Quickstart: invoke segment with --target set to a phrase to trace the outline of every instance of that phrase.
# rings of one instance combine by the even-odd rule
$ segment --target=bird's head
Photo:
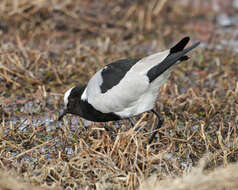
[[[80,115],[81,109],[80,111],[80,106],[81,96],[84,91],[85,87],[86,86],[75,86],[77,87],[72,87],[72,88],[65,92],[64,97],[64,108],[63,113],[59,116],[58,120],[60,120],[64,117],[63,116],[69,113],[72,114]]]

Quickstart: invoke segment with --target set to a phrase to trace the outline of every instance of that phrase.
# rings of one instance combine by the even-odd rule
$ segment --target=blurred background
[[[110,1],[109,0],[99,1],[45,0],[36,0],[32,1],[26,0],[4,0],[0,2],[0,17],[1,53],[12,51],[18,51],[23,54],[24,67],[29,71],[20,73],[26,75],[38,84],[59,83],[63,83],[82,82],[89,78],[88,74],[92,75],[99,67],[119,58],[128,57],[144,56],[153,52],[169,47],[185,36],[190,36],[193,41],[202,41],[201,48],[208,50],[230,50],[237,53],[238,49],[238,13],[238,0],[210,0],[206,1],[198,0],[197,1],[185,0],[172,1],[166,0],[151,0],[147,1],[137,0],[128,1],[124,0]],[[58,77],[54,74],[49,74],[53,71],[42,72],[34,70],[34,78],[33,73],[29,72],[33,67],[38,68],[42,68],[46,64],[36,64],[36,59],[44,59],[45,55],[55,60],[50,63],[56,65],[61,64],[65,68],[63,72],[57,71]],[[70,77],[76,75],[77,70],[70,70],[71,65],[81,68],[81,73],[77,73],[78,79]],[[31,56],[27,54],[27,50],[32,50]],[[41,52],[36,56],[33,52]],[[8,85],[13,85],[8,79]]]
[[[208,172],[219,166],[225,167],[231,163],[236,163],[238,158],[238,142],[237,138],[238,116],[238,0],[113,0],[0,0],[0,7],[0,168],[6,172],[10,170],[23,178],[27,184],[52,186],[57,185],[64,189],[69,188],[76,189],[83,188],[136,189],[148,176],[156,175],[157,179],[163,179],[167,176],[177,177],[189,172],[199,165],[199,161],[204,155],[211,154],[203,169]],[[185,36],[190,36],[191,43],[201,41],[200,47],[190,53],[190,60],[176,67],[167,83],[161,89],[156,108],[166,119],[153,148],[147,145],[147,138],[151,128],[156,122],[155,118],[148,114],[143,114],[140,124],[145,128],[137,133],[133,131],[125,120],[119,123],[107,123],[114,131],[110,133],[103,131],[103,124],[89,122],[75,116],[66,116],[63,123],[55,121],[63,102],[63,95],[66,90],[77,84],[86,84],[89,78],[101,67],[118,59],[130,57],[141,57],[170,47]],[[9,173],[0,172],[0,188],[12,189],[21,188],[12,182],[6,183]],[[217,180],[212,187],[223,187],[225,181]],[[236,183],[231,177],[229,184]]]
[[[57,77],[46,73],[34,72],[34,77],[30,76],[30,72],[21,73],[27,75],[38,84],[46,84],[50,82],[67,83],[78,82],[83,81],[89,77],[88,72],[92,75],[85,66],[90,66],[93,73],[99,67],[111,61],[124,57],[128,57],[143,56],[171,46],[181,38],[187,35],[191,37],[192,41],[202,41],[201,47],[210,50],[230,50],[234,52],[238,51],[237,33],[238,29],[238,18],[237,16],[238,4],[237,0],[210,0],[206,1],[198,0],[197,1],[185,0],[172,1],[166,0],[151,0],[147,1],[135,0],[129,1],[123,0],[111,1],[107,0],[101,1],[43,0],[36,0],[32,1],[26,0],[2,0],[0,3],[0,17],[1,53],[12,51],[17,51],[16,46],[22,55],[27,69],[37,66],[31,63],[36,61],[36,54],[27,55],[26,51],[31,50],[32,52],[39,51],[38,59],[43,59],[45,55],[56,60],[51,62],[56,65],[68,63],[63,73],[59,71],[57,80],[47,80],[52,77]],[[66,81],[64,79],[75,74],[69,68],[73,63],[76,67],[81,66],[81,79],[76,80],[72,78]],[[36,68],[41,68],[45,64],[39,64]],[[70,56],[61,56],[62,53]],[[42,77],[37,75],[47,75]],[[13,84],[8,81],[10,86]],[[65,60],[59,61],[60,58]]]

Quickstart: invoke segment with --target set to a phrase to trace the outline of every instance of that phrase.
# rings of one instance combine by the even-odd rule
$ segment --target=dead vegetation
[[[156,176],[153,176],[148,179],[144,182],[142,184],[139,189],[142,190],[147,189],[154,190],[158,189],[159,190],[190,190],[194,189],[205,190],[222,190],[226,189],[233,190],[237,189],[238,185],[238,181],[236,180],[238,176],[237,168],[237,164],[233,164],[229,165],[225,168],[217,168],[217,169],[213,171],[208,173],[204,173],[201,166],[196,168],[193,168],[191,172],[189,174],[185,174],[183,177],[175,178],[168,178],[167,180],[159,181],[157,180]]]
[[[3,190],[37,190],[52,190],[61,189],[61,187],[55,187],[47,188],[49,187],[44,187],[44,185],[43,185],[40,187],[35,186],[28,184],[30,183],[23,182],[23,179],[18,176],[13,172],[9,172],[1,170],[0,175],[0,189]]]
[[[32,189],[34,185],[37,189],[51,187],[66,189],[138,189],[192,189],[237,189],[237,167],[236,163],[238,158],[237,134],[238,120],[238,61],[237,54],[227,47],[218,51],[216,44],[220,44],[219,37],[227,36],[227,41],[232,35],[215,34],[217,12],[208,7],[206,3],[200,3],[200,5],[176,3],[162,0],[158,1],[153,0],[147,1],[102,1],[44,0],[28,1],[2,0],[0,4],[0,106],[0,166],[4,172],[0,174],[0,189]],[[134,131],[127,121],[113,122],[105,124],[88,122],[74,116],[67,116],[63,123],[55,121],[62,102],[62,94],[73,85],[86,82],[101,66],[119,58],[143,56],[167,47],[185,35],[189,35],[194,41],[203,40],[202,48],[192,53],[190,61],[176,67],[168,83],[161,89],[156,108],[165,118],[164,126],[159,130],[158,140],[149,146],[147,142],[151,127],[157,121],[148,113],[137,118],[137,124],[142,127],[140,131]],[[206,154],[210,155],[203,166],[198,166],[199,160]],[[204,18],[204,12],[210,11],[209,19]],[[235,9],[227,8],[231,16]],[[106,132],[105,125],[113,130]],[[16,174],[20,179],[15,180]],[[225,167],[216,170],[217,167]],[[5,172],[11,170],[11,174]]]

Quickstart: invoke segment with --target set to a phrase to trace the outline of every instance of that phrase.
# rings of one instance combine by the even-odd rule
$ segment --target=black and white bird
[[[149,111],[153,112],[158,117],[158,125],[154,128],[157,129],[163,124],[163,118],[158,113],[153,110],[154,105],[158,96],[160,87],[168,80],[171,70],[175,64],[189,59],[189,57],[185,55],[200,44],[198,42],[187,48],[185,48],[189,41],[190,37],[185,37],[170,49],[150,55],[141,59],[140,58],[132,59],[121,59],[105,66],[93,75],[86,86],[77,86],[70,89],[64,94],[64,104],[65,108],[63,112],[59,117],[60,121],[66,113],[74,114],[91,121],[100,122],[114,121],[124,119],[129,119],[142,113]],[[152,142],[156,132],[155,130],[148,142]]]

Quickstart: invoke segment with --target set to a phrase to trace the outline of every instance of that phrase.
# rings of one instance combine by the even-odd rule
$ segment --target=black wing
[[[104,68],[101,73],[103,81],[103,82],[100,87],[102,93],[106,93],[108,90],[117,85],[126,74],[131,68],[134,65],[141,59],[139,58],[135,59],[122,59],[114,62],[104,67]]]

